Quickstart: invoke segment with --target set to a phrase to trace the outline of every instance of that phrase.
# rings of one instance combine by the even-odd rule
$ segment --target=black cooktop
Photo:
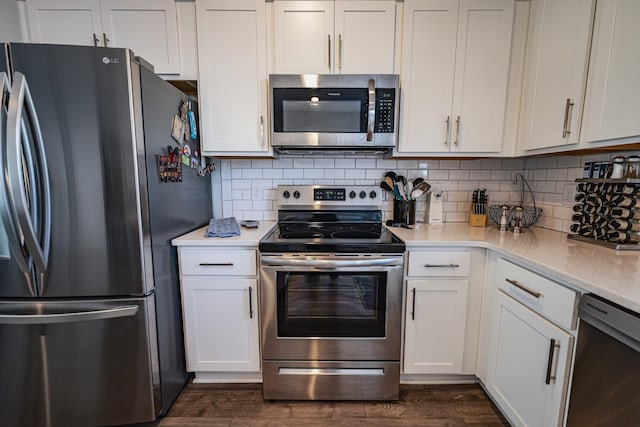
[[[381,224],[381,211],[298,211],[280,211],[278,225],[260,241],[259,248],[261,252],[326,252],[349,253],[403,253],[406,245]]]

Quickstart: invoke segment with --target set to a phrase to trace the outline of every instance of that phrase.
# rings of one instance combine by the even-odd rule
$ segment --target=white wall
[[[0,0],[0,42],[23,42],[24,40],[21,26],[22,18],[20,12],[20,8],[24,6],[24,1],[8,0]]]

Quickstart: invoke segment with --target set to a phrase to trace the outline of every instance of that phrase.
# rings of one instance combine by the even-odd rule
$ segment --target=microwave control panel
[[[374,131],[376,133],[394,133],[395,104],[395,89],[391,88],[376,88],[376,113]]]

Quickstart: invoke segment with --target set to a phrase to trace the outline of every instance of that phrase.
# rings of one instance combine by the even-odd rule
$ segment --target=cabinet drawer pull
[[[424,267],[427,268],[458,268],[461,266],[458,264],[425,264]]]
[[[415,320],[415,305],[416,293],[416,289],[414,288],[412,288],[412,310],[411,314],[412,320]]]
[[[572,108],[574,105],[574,103],[572,103],[570,98],[567,98],[566,102],[565,111],[563,130],[562,138],[566,138],[571,134],[570,127],[570,112]]]
[[[525,292],[537,299],[541,297],[542,295],[541,293],[533,290],[520,283],[515,280],[506,278],[505,281]]]
[[[203,266],[232,266],[235,264],[228,262],[226,263],[201,263],[198,265]]]
[[[548,357],[548,361],[545,382],[548,386],[552,380],[556,381],[556,375],[552,376],[551,373],[552,369],[555,350],[556,348],[560,348],[560,344],[556,344],[556,339],[550,339],[550,344]]]
[[[249,309],[250,319],[254,318],[253,317],[252,297],[252,288],[250,285],[248,289],[249,293]]]

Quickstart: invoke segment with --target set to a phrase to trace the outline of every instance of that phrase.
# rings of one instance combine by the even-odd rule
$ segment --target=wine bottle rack
[[[572,218],[571,233],[568,238],[600,245],[619,250],[640,250],[640,179],[577,179],[576,192]]]

